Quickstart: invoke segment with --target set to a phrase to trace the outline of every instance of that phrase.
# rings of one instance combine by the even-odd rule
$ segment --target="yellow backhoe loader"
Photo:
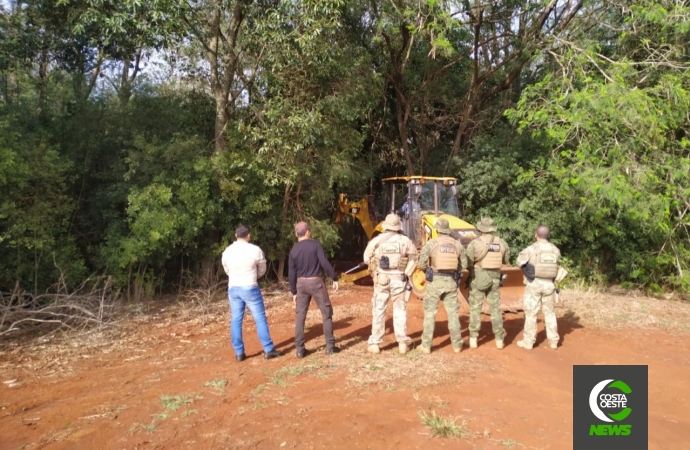
[[[399,214],[401,218],[402,230],[416,245],[420,249],[429,240],[438,236],[433,226],[437,220],[442,217],[448,220],[452,231],[451,235],[465,246],[480,235],[474,226],[460,219],[457,202],[456,178],[449,177],[406,176],[383,179],[382,208],[377,208],[373,196],[368,196],[352,202],[346,194],[339,194],[336,223],[340,223],[348,216],[359,220],[369,240],[383,231],[381,220],[389,213]],[[523,273],[519,268],[504,266],[500,272],[505,276],[501,290],[502,310],[507,311],[522,310],[522,299],[524,294]],[[341,275],[340,282],[345,285],[352,284],[357,280],[371,275],[364,265],[360,265]],[[426,279],[423,271],[417,268],[410,281],[413,291],[419,299],[423,299],[426,289]],[[459,290],[464,298],[464,311],[468,310],[467,300],[468,296],[467,280],[468,272],[464,270]],[[377,209],[384,213],[377,216]],[[484,309],[489,311],[485,303]]]

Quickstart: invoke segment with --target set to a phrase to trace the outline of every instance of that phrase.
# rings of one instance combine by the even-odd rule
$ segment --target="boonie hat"
[[[390,213],[386,217],[383,226],[384,230],[393,231],[399,231],[401,228],[400,219],[397,214]]]
[[[434,228],[437,232],[445,234],[449,234],[452,232],[451,231],[448,220],[444,218],[438,218],[434,224]]]
[[[494,221],[494,220],[489,217],[483,217],[476,225],[476,227],[479,231],[484,232],[493,232],[497,230],[497,227]]]

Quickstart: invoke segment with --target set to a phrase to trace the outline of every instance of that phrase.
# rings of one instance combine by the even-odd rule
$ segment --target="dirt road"
[[[384,352],[377,356],[365,353],[369,330],[369,287],[352,287],[334,295],[335,331],[342,353],[325,357],[318,311],[309,311],[307,347],[316,351],[302,361],[294,358],[292,310],[285,295],[269,300],[269,321],[274,341],[286,355],[270,361],[263,360],[253,323],[244,324],[248,360],[237,364],[229,343],[227,305],[220,304],[203,314],[174,306],[137,316],[126,326],[119,326],[115,337],[112,330],[57,344],[46,340],[27,347],[4,342],[0,356],[0,381],[11,382],[0,385],[0,449],[97,449],[185,448],[214,449],[239,448],[359,449],[416,448],[489,449],[566,449],[572,447],[572,365],[577,364],[647,364],[649,368],[649,449],[685,449],[690,438],[690,346],[687,329],[635,329],[634,324],[612,332],[591,326],[571,311],[560,310],[561,347],[556,351],[548,349],[541,321],[536,348],[530,352],[516,347],[523,323],[522,314],[505,314],[506,348],[501,352],[494,347],[488,317],[484,317],[479,348],[454,355],[449,341],[445,312],[440,307],[432,355],[399,355],[388,323]],[[431,436],[431,429],[422,423],[420,415],[454,420],[462,437],[450,439]],[[423,311],[421,303],[412,298],[408,311],[408,332],[418,343],[421,333]],[[464,338],[467,343],[467,316],[461,317]]]

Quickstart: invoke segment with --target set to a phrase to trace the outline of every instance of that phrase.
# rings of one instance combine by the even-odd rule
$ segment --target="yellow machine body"
[[[340,223],[348,216],[358,219],[369,239],[384,231],[382,219],[390,212],[401,214],[402,231],[416,244],[419,250],[429,240],[439,236],[433,226],[440,217],[447,220],[452,231],[451,235],[466,247],[470,242],[481,234],[474,226],[459,218],[455,187],[457,180],[452,177],[436,177],[412,176],[387,178],[383,180],[384,199],[383,214],[377,216],[374,196],[367,196],[351,202],[346,194],[340,194],[336,216],[336,223]],[[516,311],[522,309],[522,298],[524,294],[522,271],[515,267],[504,266],[500,272],[506,276],[501,290],[502,310],[507,311]],[[423,270],[417,269],[411,278],[410,283],[416,296],[422,300],[426,290],[426,279]],[[366,268],[353,273],[341,274],[340,279],[341,284],[350,284],[371,274]],[[463,310],[468,311],[467,270],[462,272],[462,279],[459,290],[462,295]],[[408,205],[406,210],[398,207],[401,192]],[[486,303],[482,309],[489,311]]]

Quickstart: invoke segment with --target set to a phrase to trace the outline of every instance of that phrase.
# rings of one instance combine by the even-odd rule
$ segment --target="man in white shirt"
[[[242,325],[246,306],[250,311],[255,321],[258,335],[264,351],[264,359],[271,359],[281,355],[275,348],[269,332],[264,303],[257,281],[266,271],[266,261],[262,250],[257,246],[249,243],[250,239],[250,232],[248,227],[241,225],[235,232],[236,241],[225,249],[222,256],[222,265],[229,278],[228,291],[231,314],[231,338],[237,361],[241,362],[246,358],[242,336]]]

